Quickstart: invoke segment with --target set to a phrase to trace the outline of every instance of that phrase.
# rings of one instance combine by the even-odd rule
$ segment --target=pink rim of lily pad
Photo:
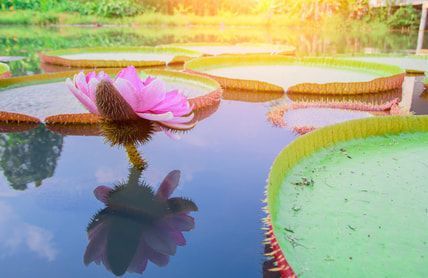
[[[272,107],[267,114],[267,119],[273,126],[283,128],[289,127],[298,134],[302,135],[317,129],[317,127],[310,125],[289,126],[289,125],[285,120],[285,114],[290,111],[301,109],[316,108],[330,108],[352,112],[357,111],[364,112],[369,112],[374,115],[408,115],[409,113],[402,110],[399,106],[399,99],[397,98],[382,104],[369,104],[361,102],[294,102],[277,105]]]

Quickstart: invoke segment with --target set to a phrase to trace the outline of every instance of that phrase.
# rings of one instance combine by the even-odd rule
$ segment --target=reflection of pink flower
[[[102,72],[98,73],[92,72],[86,75],[82,72],[74,76],[73,82],[69,77],[66,81],[67,86],[80,102],[92,113],[99,115],[95,99],[97,86],[101,80],[109,80],[138,116],[145,119],[149,120],[162,122],[168,124],[174,124],[187,123],[193,119],[192,109],[187,98],[178,90],[167,91],[165,83],[161,79],[149,77],[144,80],[140,78],[135,68],[131,66],[122,70],[112,82],[108,75]]]
[[[169,198],[179,183],[180,171],[173,171],[168,174],[155,194],[149,186],[133,185],[129,181],[126,185],[115,188],[100,186],[94,190],[95,197],[108,206],[96,215],[88,229],[89,242],[84,257],[84,261],[86,265],[92,262],[99,264],[103,263],[106,268],[110,270],[116,275],[123,275],[126,271],[140,273],[144,271],[149,260],[159,266],[165,266],[169,261],[169,256],[174,255],[178,246],[184,246],[186,242],[182,232],[192,230],[195,224],[193,218],[187,214],[198,209],[192,201],[181,198]]]

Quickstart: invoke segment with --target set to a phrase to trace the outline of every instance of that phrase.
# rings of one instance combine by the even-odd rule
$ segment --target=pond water
[[[149,165],[140,178],[156,191],[163,179],[173,170],[181,171],[180,184],[171,196],[190,198],[199,211],[189,213],[194,219],[194,227],[183,233],[187,244],[177,247],[176,253],[164,267],[158,267],[153,262],[163,265],[168,258],[152,256],[142,277],[272,277],[272,273],[263,271],[265,259],[263,242],[262,218],[266,215],[261,211],[264,188],[271,163],[280,150],[297,136],[288,130],[271,127],[265,116],[271,103],[261,101],[249,92],[246,96],[229,94],[230,100],[223,100],[216,113],[198,124],[194,129],[182,135],[180,140],[173,140],[161,133],[156,133],[149,142],[138,148]],[[0,224],[1,277],[114,277],[103,265],[83,264],[89,241],[87,227],[95,215],[106,207],[94,194],[94,189],[101,190],[100,186],[112,186],[129,181],[129,163],[124,149],[110,146],[103,137],[81,136],[62,136],[41,127],[22,133],[0,133]],[[383,52],[408,51],[416,47],[416,34],[392,34],[388,37],[365,34],[315,34],[308,32],[249,29],[210,29],[195,27],[186,29],[148,28],[89,28],[63,27],[50,29],[0,27],[0,55],[29,56],[23,60],[11,62],[10,66],[15,76],[43,72],[37,56],[37,51],[74,47],[129,45],[152,45],[181,42],[237,42],[281,43],[295,45],[299,54],[312,55],[330,53],[352,53],[368,48],[376,48]],[[124,223],[115,213],[94,217],[107,222],[115,239],[127,246],[143,242],[136,234],[142,231],[153,231],[150,226],[125,229],[120,227],[133,227],[134,209]],[[126,257],[128,249],[107,248],[101,239],[94,256],[106,250],[116,250]],[[134,234],[121,237],[125,230],[134,231]],[[427,113],[426,105],[422,105],[419,113]],[[141,275],[126,273],[127,277],[141,277]],[[70,108],[68,101],[63,101],[60,105]],[[110,270],[117,266],[110,262]],[[174,239],[182,245],[182,239]]]
[[[370,113],[361,111],[352,111],[339,109],[323,108],[305,108],[303,109],[297,109],[289,111],[285,114],[285,122],[290,126],[312,126],[318,128],[323,126],[330,125],[344,121],[369,117],[373,116]]]
[[[175,141],[162,134],[157,134],[150,142],[139,148],[149,165],[142,175],[144,180],[156,189],[164,177],[172,170],[181,170],[181,182],[173,196],[190,198],[200,210],[191,214],[195,219],[195,228],[184,235],[188,244],[179,248],[167,266],[161,268],[149,263],[143,277],[262,277],[263,254],[261,219],[265,215],[261,210],[265,181],[271,162],[279,151],[296,136],[285,129],[274,129],[265,121],[266,105],[231,101],[224,101],[215,114]],[[0,204],[3,208],[0,241],[2,273],[5,277],[27,277],[33,275],[48,277],[106,277],[108,273],[104,267],[92,264],[87,267],[83,263],[83,258],[88,242],[86,228],[93,215],[105,206],[93,195],[94,188],[101,185],[112,186],[127,179],[129,164],[124,150],[108,146],[101,137],[88,137],[60,136],[41,128],[37,130],[18,134],[1,134],[0,146],[2,174],[0,178]]]

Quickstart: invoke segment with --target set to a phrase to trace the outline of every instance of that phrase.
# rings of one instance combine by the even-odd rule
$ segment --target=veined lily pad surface
[[[172,44],[168,46],[183,48],[188,50],[197,51],[205,55],[212,55],[237,54],[281,54],[290,55],[295,52],[295,47],[287,45],[265,44],[253,44],[249,43],[235,44],[227,44],[205,43],[185,43],[181,44]]]
[[[65,78],[73,78],[73,72],[66,72],[52,75],[48,74],[6,79],[0,82],[0,103],[1,111],[9,112],[20,113],[36,117],[42,120],[49,116],[61,114],[75,114],[88,112],[80,103],[68,89],[65,83]],[[161,78],[165,81],[168,90],[179,89],[195,104],[196,108],[203,106],[212,104],[219,101],[221,96],[221,89],[219,84],[215,81],[208,78],[179,72],[158,70],[148,70],[140,73],[143,76],[153,76]]]
[[[234,55],[223,55],[225,56],[197,58],[186,63],[185,69],[189,71],[195,71],[215,78],[226,88],[251,90],[278,91],[286,92],[291,90],[295,93],[305,92],[309,93],[352,94],[378,92],[401,87],[403,70],[398,67],[372,63],[346,61],[330,58],[300,58],[266,55],[249,55],[244,58]]]
[[[86,68],[91,67],[122,67],[132,65],[139,67],[163,66],[172,63],[182,63],[191,57],[195,57],[199,56],[199,53],[194,51],[176,48],[150,47],[121,47],[103,48],[99,47],[97,48],[68,49],[45,52],[39,54],[43,63],[65,66]]]
[[[428,154],[428,118],[424,116],[385,117],[352,121],[321,129],[298,139],[282,151],[275,161],[271,172],[268,187],[268,204],[275,236],[288,263],[298,277],[330,277],[332,273],[340,277],[385,277],[394,276],[400,273],[409,277],[424,277],[428,275],[428,249],[426,231],[428,224],[427,212],[428,192],[426,185],[428,166],[425,162]]]

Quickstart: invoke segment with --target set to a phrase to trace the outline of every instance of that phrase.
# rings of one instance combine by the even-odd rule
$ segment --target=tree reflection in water
[[[17,190],[23,190],[27,189],[28,184],[34,182],[36,186],[40,186],[43,180],[53,176],[57,163],[57,161],[61,154],[63,142],[63,136],[51,132],[41,125],[39,127],[25,132],[0,133],[0,166],[10,186]]]
[[[94,190],[94,194],[97,199],[104,203],[106,207],[94,215],[87,228],[89,242],[84,255],[84,262],[86,266],[92,262],[105,265],[106,269],[119,276],[127,272],[143,273],[149,261],[159,266],[164,266],[168,264],[170,256],[175,255],[177,246],[183,246],[187,243],[182,232],[192,230],[195,224],[194,219],[188,213],[199,210],[195,203],[189,199],[178,197],[170,197],[178,185],[180,177],[180,171],[174,170],[167,175],[156,192],[144,182],[139,182],[142,171],[134,167],[130,171],[128,181],[117,185],[113,188],[105,186],[99,186]]]

